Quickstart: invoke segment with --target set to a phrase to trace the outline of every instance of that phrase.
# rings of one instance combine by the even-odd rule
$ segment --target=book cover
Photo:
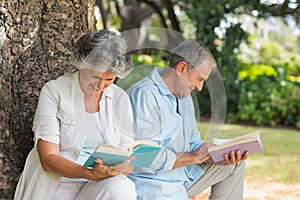
[[[251,133],[231,139],[218,139],[216,140],[218,144],[215,146],[209,148],[209,153],[212,159],[215,163],[219,162],[224,161],[224,154],[228,154],[228,156],[231,151],[234,151],[239,150],[242,154],[246,152],[246,151],[250,153],[250,154],[260,152],[264,149],[263,148],[261,138],[258,130],[255,132]]]
[[[143,145],[139,145],[133,150],[133,154],[135,158],[131,163],[131,166],[148,168],[149,167],[150,167],[154,159],[155,159],[161,148],[157,146],[151,146]]]
[[[95,164],[95,159],[100,158],[106,166],[113,166],[125,161],[132,155],[134,155],[135,159],[131,162],[130,166],[149,168],[152,163],[158,154],[161,148],[157,146],[145,145],[141,144],[137,145],[139,146],[131,147],[132,151],[128,151],[117,147],[104,144],[101,144],[95,151],[87,160],[84,164],[85,167],[93,167]]]

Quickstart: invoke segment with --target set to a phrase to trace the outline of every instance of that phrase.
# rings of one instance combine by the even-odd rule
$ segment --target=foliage
[[[144,65],[153,65],[158,66],[163,68],[167,66],[167,64],[165,60],[162,60],[160,56],[158,55],[148,56],[150,55],[132,55],[132,59],[135,66]]]
[[[237,112],[240,95],[240,86],[238,83],[238,74],[241,68],[238,60],[240,53],[240,44],[244,44],[251,43],[251,39],[245,29],[241,16],[254,16],[257,21],[261,18],[268,18],[272,16],[286,17],[288,13],[294,16],[297,21],[297,12],[295,8],[300,5],[294,5],[294,8],[286,4],[275,4],[271,5],[260,1],[220,0],[205,1],[185,0],[186,4],[191,4],[191,8],[185,11],[189,17],[194,23],[197,29],[196,34],[196,38],[210,48],[216,59],[224,82],[227,95],[227,111],[231,116]],[[292,69],[294,73],[299,71],[299,67],[297,55],[290,56],[291,48],[293,46],[294,51],[299,52],[298,46],[292,44],[298,44],[295,42],[287,43],[286,35],[273,33],[272,39],[277,37],[281,41],[285,41],[284,46],[272,41],[261,42],[262,46],[260,49],[256,49],[256,54],[248,64],[257,64],[259,63],[268,65],[271,61],[273,66],[281,64]],[[206,104],[199,105],[203,114],[208,112],[210,107]],[[205,89],[202,94],[197,97],[202,98],[209,99],[209,93]],[[286,26],[281,30],[289,31]],[[280,8],[281,13],[275,11]],[[293,37],[293,41],[298,38]],[[201,101],[205,103],[210,101]],[[290,63],[292,59],[294,62]]]
[[[239,75],[240,79],[244,79],[249,78],[250,81],[254,81],[260,76],[266,75],[267,76],[274,76],[274,77],[278,76],[278,74],[276,70],[271,66],[262,64],[257,64],[259,65],[252,64],[254,65],[245,65],[247,66],[243,69],[239,71]]]
[[[293,85],[292,81],[295,81],[300,72],[299,47],[299,37],[291,37],[287,24],[289,19],[292,18],[297,22],[299,15],[299,3],[292,0],[287,0],[281,3],[266,1],[255,0],[251,1],[241,0],[216,0],[206,1],[202,0],[158,1],[139,0],[127,1],[118,0],[120,1],[102,1],[108,3],[113,2],[110,7],[105,4],[107,13],[113,15],[117,13],[122,24],[120,30],[126,30],[125,27],[137,28],[140,26],[160,26],[166,28],[171,28],[178,31],[182,31],[184,36],[194,38],[200,41],[210,49],[215,57],[224,82],[227,96],[227,112],[230,120],[243,119],[235,115],[241,108],[237,106],[241,101],[244,105],[246,100],[238,98],[244,98],[245,94],[244,90],[254,87],[252,84],[270,84],[270,87],[277,88],[281,87],[277,85],[280,81],[276,70],[272,66],[283,66],[288,70],[286,75],[282,80]],[[210,114],[210,99],[208,91],[205,86],[203,91],[197,95],[200,103],[201,115]],[[272,22],[276,17],[283,18],[280,22],[280,30],[270,31],[267,40],[265,40],[265,19],[270,20],[270,27],[277,27],[276,20]],[[145,59],[134,63],[137,65],[153,65],[154,60],[160,60],[160,58],[145,57]],[[251,34],[245,27],[244,17],[252,19],[251,24],[252,28],[259,31]],[[249,70],[240,65],[240,60],[258,71],[249,69],[252,74],[248,78],[243,80],[239,79],[249,72]],[[135,75],[129,74],[132,83],[138,77],[144,75]],[[283,98],[288,94],[283,95],[280,91],[277,95]],[[260,101],[270,102],[267,95],[266,100],[260,99]],[[251,50],[250,54],[244,51],[246,49]],[[143,52],[152,55],[154,52],[148,52]],[[250,116],[246,119],[253,121]],[[258,86],[257,92],[262,87]],[[113,13],[114,9],[118,12]],[[171,14],[176,13],[175,17]],[[148,60],[152,60],[149,62],[144,62]],[[180,28],[177,27],[179,22]],[[275,22],[276,26],[271,23]],[[279,120],[279,124],[283,120]],[[109,18],[114,21],[112,17]]]
[[[283,22],[283,19],[271,17],[272,18],[261,20],[260,18],[259,20],[251,18],[252,21],[256,20],[257,27],[248,27],[248,29],[252,29],[250,36],[248,39],[248,43],[242,43],[240,47],[241,52],[238,56],[239,60],[245,63],[252,64],[262,64],[275,66],[278,65],[283,65],[287,68],[287,73],[291,75],[300,75],[300,57],[299,52],[300,48],[298,40],[299,36],[295,35],[295,30]]]
[[[241,44],[241,52],[238,56],[241,62],[242,69],[239,73],[239,80],[236,84],[240,86],[238,102],[238,112],[228,114],[229,120],[249,121],[260,124],[272,125],[283,124],[292,125],[299,128],[300,122],[299,114],[300,110],[299,103],[299,86],[300,58],[298,49],[297,38],[285,24],[282,24],[282,20],[277,18],[273,18],[262,21],[258,20],[258,26],[255,32],[250,35],[248,44]],[[277,30],[272,30],[266,27],[276,24]],[[278,28],[283,31],[277,31]]]
[[[227,108],[229,112],[234,112],[236,111],[238,88],[235,83],[239,69],[238,61],[236,55],[239,44],[247,38],[247,33],[241,28],[241,24],[230,21],[227,14],[230,13],[235,13],[242,3],[239,1],[213,0],[214,1],[185,1],[193,4],[191,7],[186,13],[194,22],[197,29],[196,34],[196,38],[207,46],[215,57],[225,85],[225,89],[228,96],[228,101]],[[202,113],[207,113],[210,107],[207,105],[203,104],[200,107]],[[204,90],[201,98],[209,99],[209,94],[207,90]],[[225,24],[225,26],[221,31],[220,28],[221,24]],[[209,102],[208,100],[203,102]]]
[[[141,79],[150,73],[152,69],[156,66],[163,68],[167,66],[167,65],[166,61],[162,60],[160,55],[151,56],[147,55],[137,55],[133,54],[132,57],[133,62],[135,67],[131,73],[125,78],[127,79],[118,79],[114,82],[123,89],[126,90],[133,84]]]
[[[240,89],[238,107],[238,112],[234,115],[230,115],[231,119],[245,121],[249,121],[261,125],[270,125],[274,126],[279,124],[292,125],[300,128],[300,87],[299,83],[290,81],[283,66],[279,66],[275,69],[270,66],[262,65],[251,65],[247,71],[243,69],[240,73]]]

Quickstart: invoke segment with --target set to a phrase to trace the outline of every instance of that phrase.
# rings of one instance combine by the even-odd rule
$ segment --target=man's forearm
[[[183,152],[185,153],[180,153],[176,154],[176,160],[173,166],[173,169],[184,166],[192,164],[201,164],[197,162],[199,162],[199,160],[195,154],[188,152]]]

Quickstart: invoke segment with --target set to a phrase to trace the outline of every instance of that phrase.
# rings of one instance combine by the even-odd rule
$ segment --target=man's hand
[[[208,148],[214,145],[210,143],[203,142],[200,147],[196,149],[196,150],[192,152],[193,154],[197,155],[197,157],[198,161],[199,159],[198,164],[200,164],[207,161],[209,158],[210,160],[210,155],[208,153]]]
[[[241,153],[238,149],[236,152],[232,151],[230,152],[230,156],[227,155],[229,154],[224,154],[224,158],[225,160],[221,162],[220,162],[216,164],[223,165],[232,165],[237,164],[241,161],[247,159],[249,154],[248,152],[245,152],[242,156]]]

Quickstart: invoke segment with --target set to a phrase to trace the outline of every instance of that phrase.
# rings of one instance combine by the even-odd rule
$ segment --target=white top
[[[89,137],[85,137],[84,145],[81,151],[79,156],[76,161],[76,163],[83,165],[84,163],[88,158],[94,151],[100,143],[105,143],[104,139],[101,133],[101,126],[98,126],[101,124],[100,117],[100,112],[95,112],[97,113],[85,113],[85,114],[84,118],[89,121],[93,121],[97,124],[94,125],[99,127],[99,131],[97,132],[96,132],[91,131],[93,130],[87,131],[83,134],[90,134]],[[85,123],[81,123],[77,125],[80,126],[80,125],[84,126]],[[93,135],[91,133],[97,133]],[[89,128],[94,128],[92,127],[86,127]]]
[[[134,135],[132,126],[132,112],[130,102],[126,93],[120,88],[113,84],[104,90],[100,103],[100,112],[101,120],[100,124],[86,118],[85,116],[84,95],[79,87],[78,74],[77,72],[69,76],[63,76],[55,80],[49,81],[42,89],[40,95],[39,100],[34,119],[33,130],[35,134],[35,145],[38,139],[42,139],[60,145],[60,155],[70,160],[76,161],[85,142],[92,138],[92,135],[97,134],[101,131],[101,136],[105,143],[128,148],[133,141]],[[26,161],[24,169],[19,181],[15,194],[15,199],[29,199],[33,200],[37,199],[50,200],[58,184],[61,177],[54,174],[45,172],[41,166],[35,146],[31,151]],[[101,140],[100,137],[97,142]]]
[[[100,143],[105,143],[101,133],[101,126],[98,126],[101,124],[100,119],[100,112],[92,113],[88,113],[86,112],[82,118],[85,119],[80,123],[76,125],[81,126],[85,126],[86,123],[83,121],[86,120],[89,122],[94,122],[93,126],[89,126],[85,128],[90,129],[83,133],[85,138],[86,138],[85,141],[82,141],[84,144],[78,157],[76,161],[77,164],[83,165],[85,162],[94,151]],[[79,178],[70,178],[62,177],[60,181],[63,182],[87,182],[88,180],[89,179]],[[98,129],[98,131],[92,131],[94,130],[96,126],[96,130]],[[86,127],[81,127],[84,128]]]

